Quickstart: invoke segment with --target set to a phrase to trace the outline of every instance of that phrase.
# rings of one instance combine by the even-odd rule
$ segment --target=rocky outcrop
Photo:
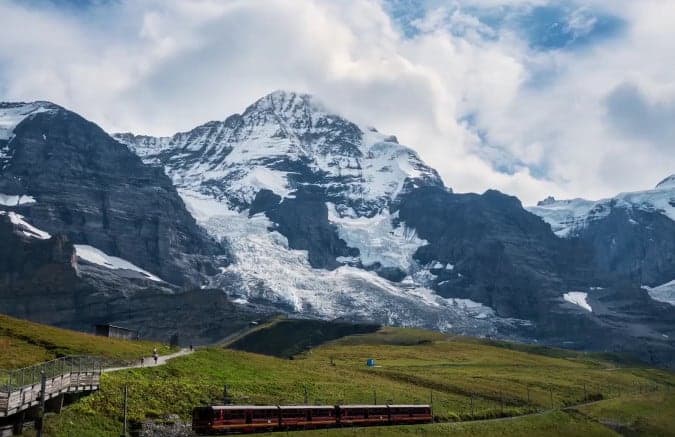
[[[138,330],[142,338],[167,341],[176,335],[181,344],[211,343],[247,326],[250,321],[275,313],[273,308],[248,308],[233,304],[221,290],[181,289],[170,284],[144,280],[80,260],[76,257],[73,245],[65,235],[55,235],[47,239],[28,237],[22,234],[6,215],[0,215],[0,306],[3,313],[43,323],[91,332],[95,323],[112,323]]]
[[[12,137],[5,143],[8,159],[0,175],[0,194],[29,194],[37,201],[21,209],[22,213],[36,226],[49,232],[66,234],[74,243],[91,245],[109,254],[124,258],[174,284],[199,283],[201,275],[211,275],[228,262],[227,250],[203,231],[188,212],[170,180],[160,168],[146,165],[125,146],[114,140],[96,125],[69,111],[50,104],[50,110],[36,113],[20,122],[13,130]]]

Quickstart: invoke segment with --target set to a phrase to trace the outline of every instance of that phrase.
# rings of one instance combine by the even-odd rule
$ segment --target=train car
[[[388,405],[389,413],[389,420],[391,424],[409,424],[428,423],[433,422],[433,415],[431,405]]]
[[[248,433],[262,431],[272,431],[278,429],[280,425],[280,410],[278,406],[241,406],[228,405],[224,406],[197,407],[193,411],[193,420],[192,429],[199,434],[217,434],[240,433]]]
[[[386,425],[389,421],[389,416],[388,407],[385,405],[338,405],[339,413],[339,426],[359,426]]]
[[[299,405],[297,406],[280,406],[280,423],[281,429],[287,430],[292,429],[309,429],[331,427],[337,426],[337,411],[336,407],[327,405],[323,406],[305,406]]]

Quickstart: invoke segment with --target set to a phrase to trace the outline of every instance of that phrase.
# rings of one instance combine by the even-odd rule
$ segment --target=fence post
[[[530,391],[530,387],[528,383],[527,388],[527,402],[529,406],[531,403]]]
[[[37,437],[42,437],[44,415],[46,399],[46,382],[47,376],[44,369],[41,373],[41,384],[40,399],[39,410],[37,419],[35,423],[35,427],[37,432]]]
[[[123,392],[124,396],[123,397],[123,433],[122,431],[121,437],[127,437],[127,415],[128,393],[128,386],[125,384]]]
[[[553,392],[551,387],[549,387],[550,397],[550,404],[552,410],[554,408],[553,401]]]

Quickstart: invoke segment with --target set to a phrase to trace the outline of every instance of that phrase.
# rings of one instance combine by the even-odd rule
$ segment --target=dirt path
[[[164,365],[170,360],[178,357],[187,355],[191,354],[195,351],[184,348],[179,351],[171,354],[159,356],[156,363],[152,356],[145,357],[131,365],[119,367],[102,369],[102,373],[106,373],[137,368],[146,368],[160,366]]]

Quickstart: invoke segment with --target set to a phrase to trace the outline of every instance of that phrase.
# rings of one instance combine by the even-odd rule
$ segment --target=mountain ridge
[[[588,238],[560,238],[544,220],[524,208],[518,199],[491,189],[482,194],[458,194],[447,188],[436,172],[396,138],[356,124],[333,113],[310,96],[277,91],[258,100],[239,114],[203,124],[192,130],[161,138],[118,133],[111,138],[99,128],[92,143],[87,135],[75,135],[47,150],[40,144],[53,140],[50,130],[88,130],[68,120],[37,113],[13,128],[14,139],[0,143],[0,149],[44,151],[31,155],[43,170],[52,158],[70,173],[58,176],[73,185],[62,186],[50,201],[39,188],[47,182],[16,153],[9,154],[11,166],[0,171],[0,193],[15,196],[3,207],[22,214],[28,222],[51,233],[67,231],[77,245],[87,244],[111,257],[125,258],[139,269],[173,281],[155,266],[158,257],[129,249],[122,251],[101,238],[104,221],[115,223],[143,210],[143,217],[169,209],[191,233],[197,253],[183,250],[162,252],[165,261],[195,289],[194,297],[213,289],[226,302],[221,305],[250,315],[277,311],[311,318],[365,320],[384,324],[426,327],[465,334],[537,341],[580,348],[640,353],[653,348],[663,362],[675,362],[675,311],[671,305],[651,299],[641,284],[653,285],[670,275],[669,223],[655,211],[643,211],[624,246],[632,249],[613,250],[606,242],[630,224],[619,209],[597,224]],[[105,159],[110,175],[121,175],[111,187],[124,187],[124,208],[103,208],[106,218],[66,221],[58,214],[44,214],[50,203],[74,212],[84,208],[71,196],[107,174],[90,173],[90,167],[61,156],[66,150],[87,151],[92,146],[95,153],[73,155],[85,161],[117,150],[134,164],[130,166],[123,160]],[[140,272],[100,266],[86,267],[93,288],[148,281]],[[658,234],[664,254],[646,259],[643,247]],[[151,240],[164,244],[184,244],[172,234],[151,233]],[[116,237],[133,241],[134,227],[121,226]],[[99,210],[100,196],[87,200],[85,210]],[[157,189],[172,200],[167,204],[153,200]],[[140,174],[145,174],[144,184],[129,184]],[[583,296],[583,306],[569,299],[569,295]],[[175,288],[161,297],[162,307]],[[170,314],[186,316],[174,308]],[[114,260],[109,265],[127,265]]]

